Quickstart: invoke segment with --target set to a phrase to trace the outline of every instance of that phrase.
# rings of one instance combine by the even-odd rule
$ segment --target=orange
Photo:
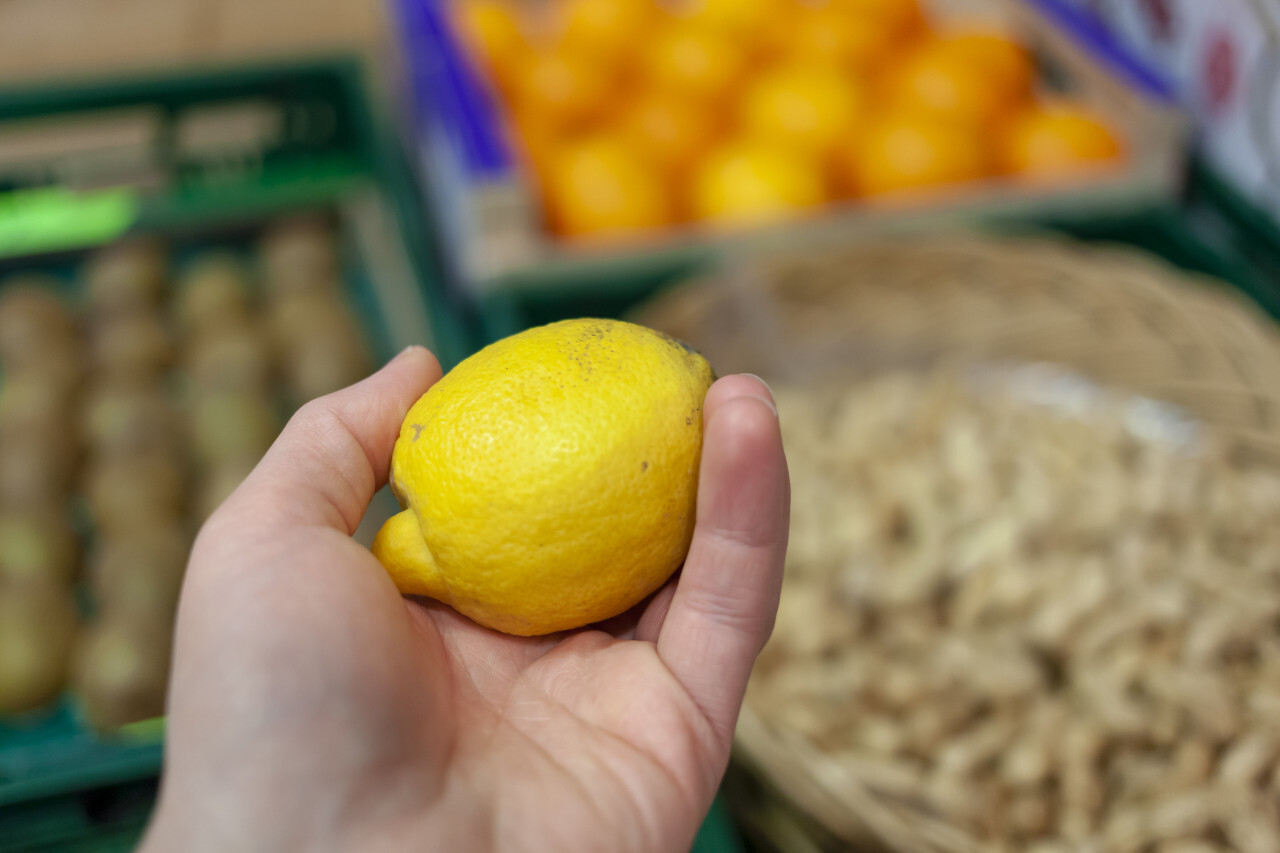
[[[827,0],[826,5],[851,17],[870,22],[874,22],[887,37],[894,40],[900,40],[922,32],[926,29],[925,16],[917,0]]]
[[[992,163],[981,130],[972,125],[914,112],[887,115],[870,124],[863,133],[843,154],[845,179],[851,190],[857,194],[871,195],[951,184],[979,179],[992,173]]]
[[[588,58],[561,45],[533,52],[514,81],[516,108],[528,115],[540,118],[562,127],[580,127],[599,117],[605,110],[614,94],[615,78]]]
[[[617,126],[620,132],[642,148],[675,180],[683,179],[714,144],[720,131],[720,123],[714,113],[667,91],[653,90],[642,94],[627,106],[619,117]]]
[[[661,12],[654,0],[566,0],[558,10],[565,40],[575,48],[614,62],[621,53],[633,51],[638,43],[659,20]]]
[[[742,125],[752,135],[819,157],[826,157],[858,121],[864,109],[865,96],[856,81],[850,75],[828,66],[792,64],[777,67],[763,74],[748,87],[742,105]]]
[[[997,30],[973,30],[949,33],[938,40],[939,50],[970,64],[982,72],[990,84],[1001,88],[1005,97],[1013,101],[1024,101],[1030,98],[1034,86],[1036,73],[1032,56],[1026,48],[1011,37]]]
[[[941,40],[929,39],[901,60],[887,69],[886,92],[893,109],[903,111],[920,111],[945,118],[991,126],[1004,118],[1017,106],[1003,87],[992,83],[982,68],[954,52]]]
[[[655,86],[695,101],[707,101],[727,97],[748,73],[748,61],[739,47],[728,37],[709,30],[691,26],[673,25],[662,30],[646,48],[643,60],[648,81]]]
[[[1062,102],[1033,107],[1012,120],[1004,146],[1003,166],[1010,171],[1034,176],[1051,178],[1069,176],[1119,158],[1123,152],[1121,144],[1101,120],[1080,106]]]
[[[694,182],[691,206],[697,217],[719,223],[734,225],[764,223],[792,217],[808,208],[819,206],[827,200],[821,166],[776,145],[756,140],[738,140],[714,151],[702,165]]]
[[[649,161],[638,148],[617,134],[602,133],[565,143],[554,153],[544,179],[544,193],[553,229],[563,236],[582,236],[603,235],[661,227],[673,221],[673,205],[658,168]]]
[[[500,0],[463,0],[454,6],[454,23],[465,45],[475,58],[494,78],[499,87],[504,89],[509,86],[528,51],[528,45],[517,15],[509,4]]]
[[[509,115],[515,153],[540,179],[545,174],[558,148],[562,143],[562,133],[546,118],[515,110]]]
[[[795,0],[688,0],[678,11],[680,17],[694,25],[714,30],[733,39],[740,45],[768,40],[790,23],[795,11]]]
[[[827,64],[847,70],[853,74],[871,74],[899,46],[895,33],[877,18],[860,16],[831,5],[817,7],[798,7],[788,31],[782,51],[784,58],[819,64]]]

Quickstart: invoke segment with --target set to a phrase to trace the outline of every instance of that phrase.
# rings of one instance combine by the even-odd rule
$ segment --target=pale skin
[[[481,628],[440,603],[402,599],[374,557],[350,537],[386,476],[393,444],[407,408],[441,375],[436,359],[423,348],[410,348],[369,379],[303,407],[250,477],[207,523],[193,548],[178,618],[162,793],[142,850],[679,851],[689,848],[727,766],[732,736],[751,666],[771,631],[780,588],[789,514],[789,484],[774,404],[766,385],[749,376],[722,377],[707,393],[696,534],[683,571],[645,604],[607,626],[539,638],[516,638]]]

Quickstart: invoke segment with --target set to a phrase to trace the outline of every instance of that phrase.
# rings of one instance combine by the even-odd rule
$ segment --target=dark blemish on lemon
[[[647,470],[649,466],[649,462],[647,461],[643,461],[642,464],[642,472]]]
[[[414,431],[414,435],[412,441],[414,442],[418,441],[425,427],[424,425],[420,424],[411,424],[410,426]]]
[[[692,421],[693,422],[691,417],[686,417],[686,425],[692,425]]]

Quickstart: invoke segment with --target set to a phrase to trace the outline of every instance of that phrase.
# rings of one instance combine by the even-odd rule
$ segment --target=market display
[[[70,275],[19,273],[0,281],[0,630],[0,714],[26,714],[48,708],[69,685],[85,721],[105,730],[161,713],[174,612],[192,536],[199,523],[236,487],[268,447],[294,406],[362,377],[370,365],[361,329],[342,296],[338,251],[332,226],[322,218],[297,218],[270,224],[254,237],[179,249],[158,239],[131,239],[90,252]]]
[[[936,21],[914,0],[701,0],[694,2],[563,0],[546,5],[503,0],[457,0],[452,9],[459,34],[501,99],[515,147],[537,181],[548,227],[564,239],[606,236],[696,222],[713,227],[746,225],[804,216],[847,199],[871,205],[978,181],[1003,180],[1026,184],[1057,183],[1124,163],[1124,139],[1093,107],[1043,86],[1035,58],[1016,36],[983,22]]]

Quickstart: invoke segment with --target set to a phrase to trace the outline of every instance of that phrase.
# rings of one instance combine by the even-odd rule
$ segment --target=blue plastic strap
[[[514,163],[503,129],[500,106],[455,37],[447,10],[448,0],[395,0],[403,52],[409,75],[416,120],[433,125],[448,132],[458,144],[463,167],[480,180],[504,177],[511,173]]]
[[[1031,5],[1037,8],[1090,53],[1100,62],[1127,82],[1146,94],[1164,102],[1176,102],[1176,90],[1169,80],[1132,55],[1116,38],[1097,16],[1075,6],[1066,0],[1025,0]]]

